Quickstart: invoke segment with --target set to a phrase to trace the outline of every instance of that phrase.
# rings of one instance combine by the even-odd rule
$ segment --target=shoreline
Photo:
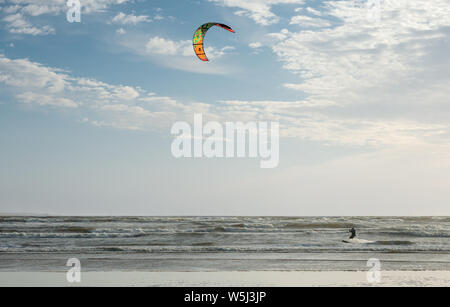
[[[316,287],[368,287],[372,286],[387,287],[450,287],[450,271],[381,271],[381,282],[368,283],[367,276],[368,272],[332,271],[250,271],[248,272],[81,272],[81,283],[67,283],[66,272],[0,272],[0,287],[70,287],[74,286],[97,287],[103,286],[110,287],[307,287],[311,286]]]

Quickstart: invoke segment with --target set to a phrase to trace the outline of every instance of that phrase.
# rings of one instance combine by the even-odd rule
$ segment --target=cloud
[[[41,106],[51,106],[67,108],[77,108],[78,104],[71,100],[63,97],[59,97],[29,92],[25,92],[17,95],[16,97],[18,100],[28,104],[35,104]]]
[[[118,34],[121,34],[122,35],[127,33],[126,30],[122,29],[124,28],[120,28],[116,30],[117,35]]]
[[[12,33],[16,34],[33,35],[33,36],[55,34],[55,29],[50,25],[39,26],[32,23],[33,18],[45,15],[51,15],[53,16],[62,14],[67,11],[67,0],[48,0],[38,3],[40,1],[32,0],[7,0],[2,2],[7,3],[0,12],[7,15],[3,17],[2,21],[6,23],[6,29]],[[91,14],[101,12],[114,5],[120,5],[128,2],[131,0],[82,0],[82,14]],[[133,18],[130,17],[127,21],[132,22]]]
[[[323,15],[322,12],[319,11],[313,8],[309,7],[305,9],[307,10],[306,11],[311,14],[318,16],[322,16]]]
[[[248,0],[244,1],[238,0],[208,0],[222,6],[229,7],[238,8],[239,10],[235,12],[236,15],[248,17],[252,19],[257,23],[261,25],[269,25],[274,24],[279,22],[279,17],[272,12],[271,8],[276,5],[287,4],[304,4],[304,0]]]
[[[254,120],[277,121],[281,124],[281,136],[320,142],[326,144],[370,147],[374,148],[389,145],[416,145],[431,142],[447,142],[450,125],[446,123],[425,123],[412,119],[370,119],[346,117],[340,117],[326,114],[326,110],[337,106],[331,101],[319,101],[315,99],[297,101],[245,101],[235,100],[223,101],[213,110],[223,118],[238,118],[242,120]]]
[[[249,46],[250,48],[255,49],[261,48],[263,46],[262,43],[258,42],[254,42],[256,43],[250,43]]]
[[[290,32],[286,29],[282,29],[279,33],[270,33],[266,35],[271,39],[280,40],[285,40],[288,36]]]
[[[6,85],[16,88],[21,88],[31,90],[43,89],[45,92],[54,93],[62,92],[66,88],[69,78],[63,71],[56,69],[48,68],[38,63],[31,62],[27,59],[23,59],[11,60],[0,53],[0,75]]]
[[[448,36],[444,28],[450,25],[450,17],[447,15],[450,9],[450,4],[444,1],[439,1],[432,6],[425,1],[418,0],[413,2],[403,1],[398,1],[385,6],[382,13],[384,17],[382,23],[373,23],[367,20],[367,12],[365,8],[356,9],[348,3],[342,2],[330,2],[328,13],[342,20],[343,24],[332,29],[320,29],[316,31],[303,31],[296,33],[283,32],[279,35],[284,41],[274,46],[273,50],[284,63],[284,68],[297,73],[304,78],[303,82],[296,84],[288,84],[287,87],[318,95],[326,91],[333,90],[332,95],[336,95],[337,91],[353,92],[365,87],[389,86],[393,80],[399,81],[406,77],[419,72],[417,64],[426,54],[433,51],[433,44]],[[427,70],[427,67],[422,65],[420,69]]]
[[[63,11],[63,7],[60,5],[55,5],[37,4],[33,3],[35,4],[27,4],[24,6],[20,7],[22,14],[24,14],[32,16],[38,16],[47,14],[51,14],[55,15],[60,13]],[[14,6],[18,8],[18,5]]]
[[[328,27],[332,24],[326,20],[318,18],[311,18],[313,17],[298,15],[300,16],[295,16],[291,18],[290,24],[292,25],[295,24],[300,25],[303,27],[318,27],[322,28],[324,27]]]
[[[252,53],[256,55],[260,53],[261,51],[262,46],[263,48],[263,44],[260,42],[249,43],[249,48],[253,49],[253,52]]]
[[[23,103],[30,108],[41,108],[46,107],[68,109],[77,109],[75,116],[81,116],[81,122],[90,123],[97,126],[106,126],[121,129],[141,130],[159,128],[170,124],[169,118],[173,118],[172,113],[182,111],[175,99],[168,97],[159,97],[153,93],[145,91],[140,88],[127,85],[114,85],[93,79],[72,77],[69,72],[44,66],[26,59],[9,59],[0,53],[0,84],[6,85],[2,91],[8,92],[14,96],[19,103]]]
[[[144,15],[137,16],[132,14],[127,15],[122,12],[119,12],[112,20],[112,22],[117,24],[126,25],[136,25],[139,23],[147,22],[151,22],[151,20],[148,16]]]
[[[192,48],[192,42],[188,40],[179,41],[175,41],[157,36],[155,36],[148,41],[146,45],[146,51],[150,54],[169,55],[192,56],[193,53]]]
[[[330,16],[333,25],[304,22],[317,21],[315,17],[293,17],[301,25],[314,26],[307,30],[291,28],[269,34],[269,38],[278,40],[271,48],[283,64],[283,68],[298,76],[298,81],[285,84],[286,88],[302,92],[309,105],[322,107],[302,112],[291,110],[292,119],[286,113],[280,117],[290,123],[289,135],[325,142],[360,145],[364,144],[385,145],[401,144],[444,143],[449,141],[450,108],[447,103],[450,96],[450,60],[447,56],[450,52],[450,2],[441,0],[431,2],[423,0],[385,1],[382,7],[380,22],[371,18],[372,13],[365,7],[355,7],[351,1],[329,1],[321,12],[322,16]]]
[[[103,11],[107,9],[111,6],[120,5],[131,2],[131,0],[84,0],[83,2],[82,0],[83,11],[86,13],[92,13],[99,12]],[[55,1],[60,1],[58,0],[52,0]],[[62,1],[65,2],[65,0]]]
[[[32,25],[26,20],[22,14],[18,13],[13,15],[9,15],[3,18],[3,21],[7,23],[7,28],[11,33],[18,34],[27,34],[35,36],[39,35],[43,35],[54,34],[55,32],[54,28],[48,25],[41,27],[37,27]]]
[[[195,102],[181,102],[171,97],[156,95],[152,92],[128,85],[113,85],[98,80],[71,76],[69,72],[47,67],[25,59],[10,59],[0,54],[0,83],[6,84],[6,91],[16,97],[17,101],[25,104],[29,107],[48,107],[78,110],[74,114],[85,122],[96,126],[135,130],[163,129],[162,133],[167,133],[169,127],[177,120],[192,120],[194,113],[203,113],[205,120],[230,121],[280,121],[282,136],[315,141],[327,144],[336,144],[350,146],[367,146],[374,147],[408,145],[418,145],[428,143],[439,143],[448,142],[450,136],[449,121],[438,123],[423,122],[412,118],[369,118],[345,116],[338,116],[332,113],[327,114],[327,110],[339,106],[335,101],[312,97],[297,101],[260,101],[226,100],[211,104]]]

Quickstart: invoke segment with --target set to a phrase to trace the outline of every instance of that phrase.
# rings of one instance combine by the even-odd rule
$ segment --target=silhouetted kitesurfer
[[[353,239],[356,238],[356,231],[354,227],[353,227],[348,231],[352,234],[351,235],[349,239]]]

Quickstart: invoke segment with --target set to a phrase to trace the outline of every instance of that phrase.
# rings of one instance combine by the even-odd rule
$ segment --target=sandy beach
[[[0,272],[0,286],[5,287],[14,286],[25,287],[34,286],[41,287],[50,286],[65,287],[74,286],[95,287],[99,286],[120,287],[305,287],[309,286],[318,287],[334,286],[339,287],[368,287],[372,286],[389,287],[450,287],[450,271],[382,271],[381,283],[368,283],[366,272],[284,272],[266,271],[264,272],[90,272],[82,273],[81,283],[73,284],[67,282],[65,273],[57,272]]]

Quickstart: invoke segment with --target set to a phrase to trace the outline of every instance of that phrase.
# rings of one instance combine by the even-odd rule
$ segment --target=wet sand
[[[79,286],[94,287],[98,286],[117,287],[196,287],[302,287],[306,286],[323,287],[331,286],[340,287],[395,286],[403,287],[442,286],[446,287],[450,286],[450,271],[382,271],[380,283],[369,283],[367,277],[367,272],[285,272],[265,271],[263,272],[87,272],[81,274],[81,283],[72,284],[67,281],[65,273],[57,272],[0,272],[0,286],[45,286],[56,287]]]

